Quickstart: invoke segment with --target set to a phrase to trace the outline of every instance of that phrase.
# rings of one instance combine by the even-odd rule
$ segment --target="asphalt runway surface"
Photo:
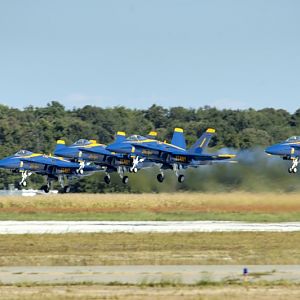
[[[265,223],[234,222],[228,221],[0,221],[0,234],[53,234],[76,233],[103,233],[124,232],[136,233],[147,232],[189,232],[291,232],[300,231],[300,222]]]
[[[157,282],[169,281],[186,284],[194,284],[200,281],[214,281],[214,282],[226,280],[242,281],[246,280],[253,282],[262,280],[267,281],[271,281],[284,280],[297,283],[300,282],[300,265],[252,265],[248,266],[238,265],[168,265],[164,266],[144,265],[130,265],[126,266],[122,265],[120,266],[38,266],[4,267],[0,267],[0,276],[2,284],[16,284],[24,282],[29,283],[49,284],[76,283],[89,282],[105,284],[113,283],[130,284],[154,283]],[[248,270],[248,275],[244,277],[243,272],[246,266]]]

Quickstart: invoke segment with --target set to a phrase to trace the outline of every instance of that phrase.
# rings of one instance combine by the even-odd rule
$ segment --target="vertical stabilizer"
[[[205,133],[202,134],[200,138],[196,141],[194,145],[193,144],[189,150],[189,152],[193,152],[202,153],[203,151],[208,145],[212,137],[215,133],[215,129],[209,128],[208,128]]]
[[[55,150],[54,154],[55,152],[56,154],[56,152],[61,150],[65,148],[66,147],[65,142],[64,140],[57,140],[57,142]]]
[[[114,143],[119,143],[123,142],[126,138],[126,136],[125,132],[119,131],[118,131],[116,135]]]
[[[153,131],[149,132],[149,133],[146,137],[150,139],[156,139],[157,137],[157,132],[156,131]]]
[[[186,143],[185,138],[183,133],[183,129],[179,128],[175,128],[173,134],[172,141],[171,139],[171,144],[172,144],[181,148],[186,149]]]

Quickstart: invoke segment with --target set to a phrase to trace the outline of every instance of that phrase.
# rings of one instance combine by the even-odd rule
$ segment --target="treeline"
[[[267,108],[259,110],[250,109],[244,110],[218,109],[207,106],[196,109],[179,107],[166,108],[154,105],[147,109],[129,109],[124,107],[104,108],[87,105],[86,107],[69,110],[56,101],[50,103],[45,107],[34,107],[30,106],[22,110],[0,105],[0,158],[7,156],[21,149],[26,149],[36,152],[52,153],[57,139],[63,139],[69,144],[80,138],[93,139],[105,144],[112,142],[116,131],[121,130],[129,134],[138,134],[145,135],[151,130],[157,130],[159,140],[170,140],[174,127],[184,128],[187,144],[191,145],[209,126],[216,129],[217,134],[212,140],[211,145],[214,149],[229,148],[241,150],[265,146],[285,139],[293,135],[300,135],[300,109],[294,113],[290,113],[282,109]],[[122,191],[126,190],[139,192],[145,189],[136,187],[132,184],[127,187],[117,184],[106,187],[99,178],[103,175],[89,177],[75,184],[75,189],[79,191],[100,192],[111,190]],[[1,171],[0,188],[7,185],[12,179],[17,180],[15,176],[11,177]],[[150,191],[158,191],[162,189],[156,182]],[[35,176],[32,180],[33,184],[39,184],[41,180]],[[182,187],[189,189],[188,182]],[[163,190],[168,189],[167,182]],[[177,185],[173,188],[177,189]]]

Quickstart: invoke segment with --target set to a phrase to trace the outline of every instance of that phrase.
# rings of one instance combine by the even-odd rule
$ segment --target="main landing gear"
[[[120,165],[117,169],[117,172],[122,180],[122,183],[126,185],[129,181],[129,177],[128,176],[124,176],[124,173],[126,169],[125,169],[121,166]],[[109,174],[109,173],[106,172],[106,174],[104,178],[104,181],[106,184],[110,184],[111,180],[111,178]],[[134,173],[134,170],[133,171]]]
[[[46,193],[50,193],[49,192],[51,188],[51,182],[49,181],[47,181],[47,184],[42,186],[41,189],[42,190]]]
[[[110,176],[107,172],[104,178],[104,180],[106,184],[110,184],[111,180]]]
[[[292,166],[288,169],[289,174],[290,173],[297,173],[298,169],[297,171],[298,162],[299,164],[299,160],[300,159],[296,158],[294,159],[293,160]]]
[[[183,167],[179,164],[173,164],[173,170],[175,173],[177,177],[178,182],[180,183],[184,182],[185,177],[184,176],[183,174],[179,174],[179,170],[183,169],[181,168]]]
[[[165,177],[163,172],[162,172],[158,174],[157,177],[158,182],[162,183],[164,181]],[[179,183],[180,183],[184,182],[185,178],[186,177],[182,174],[178,175],[180,174],[175,174],[177,175],[177,179]]]
[[[163,173],[159,173],[157,176],[157,178],[158,182],[162,183],[164,180],[164,174]]]

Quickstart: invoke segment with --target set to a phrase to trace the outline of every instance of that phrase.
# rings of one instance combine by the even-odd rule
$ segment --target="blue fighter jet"
[[[300,152],[300,136],[292,136],[285,141],[280,143],[276,144],[270,146],[265,149],[265,152],[271,155],[276,155],[281,157],[285,160],[291,160],[292,164],[290,168],[288,168],[288,172],[291,173],[297,173],[297,167],[299,162]]]
[[[64,140],[58,140],[54,154],[58,156],[70,159],[71,161],[79,163],[82,169],[88,162],[92,162],[104,168],[106,173],[104,180],[108,185],[111,181],[110,177],[110,173],[117,172],[121,178],[123,183],[127,184],[129,180],[128,176],[123,175],[127,172],[133,172],[135,173],[140,169],[153,166],[153,163],[148,163],[145,159],[136,161],[136,158],[131,153],[127,154],[114,153],[108,150],[106,145],[102,144],[99,144],[94,140],[81,139],[70,145],[65,145]],[[125,132],[118,131],[114,143],[119,144],[126,140]],[[147,135],[154,138],[156,136],[156,132],[151,132]]]
[[[186,146],[186,142],[181,128],[175,128],[172,139],[170,144],[166,142],[162,142],[137,135],[130,136],[125,140],[120,143],[116,143],[109,145],[106,149],[113,152],[126,154],[131,153],[135,155],[137,162],[140,158],[160,164],[160,172],[157,176],[157,180],[160,182],[164,182],[164,170],[169,169],[173,170],[178,178],[178,182],[183,182],[185,178],[181,171],[190,167],[198,167],[201,165],[211,164],[218,161],[229,160],[235,157],[235,155],[229,154],[212,154],[203,152],[209,143],[211,138],[216,130],[209,128],[187,151]]]
[[[47,183],[40,188],[47,193],[50,191],[51,185],[52,180],[58,180],[65,193],[70,191],[69,185],[65,185],[65,181],[79,176],[84,176],[83,173],[85,170],[89,175],[95,171],[100,170],[94,166],[90,165],[84,166],[84,168],[81,168],[80,164],[68,161],[59,157],[49,156],[42,154],[35,153],[25,150],[21,150],[11,156],[9,156],[0,160],[0,168],[8,169],[16,173],[21,173],[22,178],[19,184],[22,188],[27,186],[27,178],[34,173],[47,176]]]

